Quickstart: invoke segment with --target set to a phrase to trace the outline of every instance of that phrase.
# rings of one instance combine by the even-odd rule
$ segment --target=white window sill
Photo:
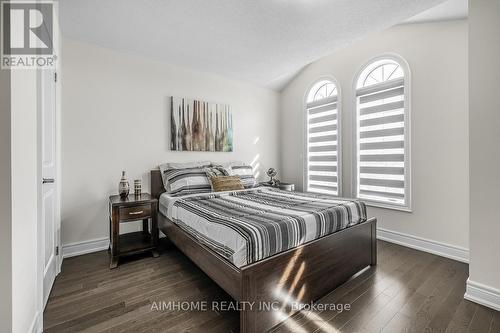
[[[387,203],[375,202],[366,200],[361,198],[357,198],[357,200],[359,200],[365,203],[367,207],[368,206],[371,207],[388,209],[410,213],[412,213],[412,211],[411,207],[396,205],[392,205]]]

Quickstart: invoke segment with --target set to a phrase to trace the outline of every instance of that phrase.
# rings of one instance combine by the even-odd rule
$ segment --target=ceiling
[[[468,0],[448,0],[415,16],[405,21],[405,23],[412,23],[429,22],[467,18],[468,14]]]
[[[399,23],[443,2],[443,0],[230,0],[65,0],[60,2],[61,23],[64,36],[135,54],[147,56],[179,66],[232,78],[279,90],[306,65],[369,33],[382,30]]]

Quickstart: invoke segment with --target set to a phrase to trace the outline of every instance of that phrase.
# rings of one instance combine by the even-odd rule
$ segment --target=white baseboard
[[[38,311],[37,311],[30,327],[29,332],[30,333],[40,333],[43,331],[42,326],[42,316],[39,314],[42,312]]]
[[[495,310],[500,311],[500,290],[496,289],[480,283],[468,279],[467,281],[466,292],[464,298],[468,300],[482,305],[491,308]]]
[[[469,263],[469,250],[465,248],[455,246],[426,239],[406,234],[378,228],[377,231],[377,238],[389,242],[430,253],[466,263]]]
[[[63,245],[63,258],[67,258],[71,257],[90,253],[105,250],[107,250],[109,245],[109,238],[104,238],[75,243]]]
[[[63,258],[67,258],[71,257],[100,251],[107,250],[109,245],[109,238],[104,238],[74,243],[63,245],[62,250]],[[160,231],[159,238],[167,237]]]

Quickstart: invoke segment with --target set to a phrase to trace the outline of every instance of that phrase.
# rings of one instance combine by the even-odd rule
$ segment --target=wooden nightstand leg
[[[159,256],[158,250],[157,250],[159,239],[159,232],[157,219],[158,215],[158,209],[156,201],[152,206],[153,208],[153,212],[151,220],[151,234],[153,245],[154,247],[155,245],[155,249],[152,250],[153,256],[155,258]]]
[[[144,234],[148,234],[150,233],[149,230],[149,219],[143,219],[143,221],[142,230]]]
[[[117,268],[118,264],[118,257],[116,257],[112,256],[111,259],[110,265],[110,269],[112,269]]]
[[[110,216],[109,221],[109,239],[108,252],[111,253],[112,236],[112,221]]]
[[[111,242],[111,249],[110,258],[111,256],[110,265],[110,269],[116,268],[118,264],[119,246],[119,212],[118,207],[112,207],[111,228],[111,236],[110,234]]]

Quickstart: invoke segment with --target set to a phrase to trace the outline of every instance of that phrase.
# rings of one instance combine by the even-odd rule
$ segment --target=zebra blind
[[[357,196],[362,199],[400,206],[407,206],[407,190],[406,167],[407,157],[405,152],[406,144],[405,139],[406,135],[405,86],[404,77],[398,77],[356,89],[357,101]]]
[[[336,95],[307,103],[306,107],[307,117],[307,175],[307,191],[337,195],[339,195],[338,176],[338,100]]]

